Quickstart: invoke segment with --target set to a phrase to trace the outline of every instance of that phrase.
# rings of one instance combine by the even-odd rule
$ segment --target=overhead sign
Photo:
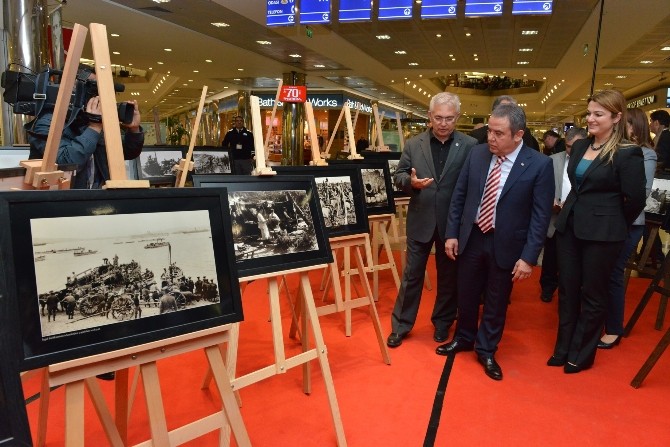
[[[512,15],[518,15],[516,14],[522,15],[526,14],[531,15],[552,14],[553,4],[553,0],[513,0],[513,4]]]
[[[656,101],[656,95],[649,95],[644,97],[638,98],[627,103],[627,108],[635,108],[642,107],[648,105],[654,104]]]
[[[457,5],[458,1],[456,0],[423,0],[421,7],[421,19],[440,18],[456,18]]]
[[[330,8],[331,10],[330,0],[302,0],[300,10],[300,24],[329,24],[331,20],[330,15]]]
[[[502,15],[503,9],[503,0],[466,0],[465,5],[465,17],[480,16],[495,16]]]
[[[365,21],[371,21],[371,0],[340,0],[339,19],[340,22]]]
[[[276,26],[295,25],[295,0],[267,0],[267,9],[266,26]]]
[[[378,20],[412,19],[413,0],[379,0],[379,9]]]
[[[307,100],[306,86],[282,86],[282,88],[279,96],[279,100],[283,102],[298,103],[303,103]]]

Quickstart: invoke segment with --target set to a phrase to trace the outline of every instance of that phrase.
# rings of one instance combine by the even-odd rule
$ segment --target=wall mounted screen
[[[495,16],[502,15],[503,9],[503,1],[501,0],[494,1],[478,0],[466,0],[465,5],[465,17],[486,16]]]
[[[330,14],[331,4],[330,0],[301,0],[300,17],[300,24],[329,24],[331,20]]]
[[[276,26],[295,25],[295,12],[296,4],[295,0],[267,0],[267,11],[266,26]]]
[[[456,18],[457,5],[458,1],[456,0],[423,0],[421,7],[421,19],[440,18]]]
[[[553,0],[514,0],[513,3],[512,15],[525,15],[552,14],[553,4]]]
[[[371,21],[371,4],[370,0],[340,0],[339,17],[339,22],[367,21]]]
[[[410,19],[412,18],[413,0],[379,0],[379,11],[378,20],[387,20]]]

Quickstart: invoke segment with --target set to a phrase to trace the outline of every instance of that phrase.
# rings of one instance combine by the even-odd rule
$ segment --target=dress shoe
[[[502,370],[499,364],[498,364],[493,356],[481,356],[481,354],[478,358],[479,363],[484,367],[485,372],[487,376],[495,380],[502,380],[503,377]]]
[[[563,359],[555,355],[553,355],[547,360],[547,365],[553,367],[559,367],[564,366],[566,362],[565,359]]]
[[[460,352],[467,351],[471,351],[475,348],[472,344],[468,344],[464,342],[457,339],[455,339],[450,342],[439,346],[436,349],[436,354],[445,356],[452,353],[454,354]]]
[[[547,303],[551,302],[553,297],[553,293],[548,293],[542,292],[540,297],[542,302],[546,302]]]
[[[101,374],[100,374],[96,376],[98,378],[102,380],[111,381],[115,379],[115,372],[109,372]]]
[[[621,336],[617,336],[617,337],[614,341],[610,343],[604,342],[600,339],[598,343],[597,346],[598,349],[611,349],[615,346],[619,345],[621,338]]]
[[[387,341],[387,346],[393,348],[397,347],[401,345],[404,337],[404,335],[396,333],[392,333],[388,336]]]
[[[582,370],[583,369],[579,366],[575,364],[569,362],[564,365],[564,373],[568,374],[572,374],[581,372]]]
[[[449,332],[449,327],[445,328],[447,329],[435,329],[433,337],[433,340],[438,343],[443,343],[448,340]]]

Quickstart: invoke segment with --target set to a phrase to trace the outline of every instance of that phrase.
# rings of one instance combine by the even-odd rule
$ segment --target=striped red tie
[[[481,204],[478,222],[477,223],[483,233],[490,231],[493,227],[494,210],[496,205],[496,199],[501,177],[501,165],[507,159],[503,155],[502,157],[498,157],[496,163],[488,175]]]

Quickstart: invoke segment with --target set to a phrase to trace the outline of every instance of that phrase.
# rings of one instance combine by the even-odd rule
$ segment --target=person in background
[[[110,177],[102,123],[91,120],[88,115],[101,116],[102,112],[99,96],[93,96],[87,100],[85,113],[79,112],[75,119],[63,130],[56,159],[56,164],[74,164],[78,165],[77,172],[70,189],[101,189]],[[124,158],[128,160],[137,158],[143,149],[144,141],[144,133],[140,125],[141,117],[136,101],[127,101],[133,108],[133,118],[130,124],[121,124],[123,135],[122,141]],[[42,114],[25,126],[30,146],[30,159],[38,159],[43,158],[53,114],[52,110]],[[81,65],[78,71],[77,78],[81,80],[96,81],[96,76],[93,67]]]
[[[244,125],[244,118],[237,115],[234,119],[234,127],[227,132],[222,142],[221,146],[230,150],[231,157],[233,161],[233,172],[238,175],[251,175],[254,168],[254,155],[255,155],[253,134]]]
[[[574,142],[587,137],[587,130],[577,127],[572,127],[566,133],[565,151],[550,155],[553,165],[555,184],[555,190],[554,205],[547,235],[545,240],[542,261],[540,281],[541,289],[541,295],[540,297],[543,302],[551,302],[553,298],[554,293],[558,287],[558,273],[555,228],[555,221],[558,214],[570,191],[570,183],[567,174],[567,162]]]
[[[488,144],[475,146],[471,151],[461,171],[452,198],[446,231],[445,253],[454,261],[458,256],[458,323],[453,340],[435,349],[438,355],[455,354],[459,352],[476,350],[478,362],[482,365],[487,376],[495,380],[503,380],[502,369],[494,357],[503,334],[508,303],[514,282],[529,278],[540,254],[550,220],[554,194],[554,179],[551,159],[523,144],[523,134],[526,127],[526,117],[522,108],[513,104],[502,104],[493,110],[488,127]],[[484,293],[483,310],[480,323],[478,319],[482,293]]]
[[[546,155],[550,155],[558,153],[566,150],[566,145],[564,140],[560,138],[559,134],[553,130],[547,130],[543,135],[543,142],[544,146],[543,153]]]
[[[645,225],[645,213],[643,210],[630,227],[628,234],[611,275],[609,288],[610,294],[604,333],[597,345],[599,349],[610,349],[619,344],[624,331],[624,308],[625,298],[624,277],[626,265],[631,255],[638,245],[642,236]],[[649,131],[646,114],[639,108],[627,109],[626,129],[629,140],[642,148],[646,181],[646,196],[651,193],[657,161],[657,155],[653,148],[653,143]]]
[[[649,127],[651,131],[655,135],[653,141],[658,158],[658,168],[662,170],[665,169],[670,169],[670,130],[667,129],[670,125],[670,114],[665,110],[660,109],[655,111],[650,114]]]
[[[488,133],[488,125],[485,125],[473,128],[469,135],[476,139],[481,144],[487,143]],[[523,140],[524,144],[536,150],[540,150],[539,144],[535,138],[532,135],[531,131],[527,127],[524,129]],[[502,95],[495,99],[492,105],[492,110],[495,109],[498,105],[505,104],[511,104],[516,105],[517,101],[512,96]]]
[[[392,331],[387,340],[388,347],[398,347],[414,326],[419,308],[428,258],[434,245],[437,276],[437,290],[431,318],[434,328],[433,339],[438,343],[446,341],[451,326],[456,318],[456,262],[447,258],[443,250],[448,210],[453,190],[461,168],[471,147],[476,144],[476,140],[454,129],[460,114],[460,99],[454,94],[443,92],[432,97],[429,105],[430,128],[407,141],[394,175],[394,184],[410,196],[406,225],[407,253],[406,265],[392,314]]]
[[[586,120],[590,138],[577,141],[573,146],[567,169],[572,188],[556,221],[559,276],[559,316],[557,336],[553,354],[547,362],[548,366],[563,367],[566,374],[576,373],[593,366],[606,315],[612,272],[626,240],[630,226],[644,208],[646,199],[643,154],[640,147],[625,141],[626,105],[624,96],[617,90],[602,90],[588,99]]]
[[[365,138],[362,136],[360,136],[356,143],[356,149],[357,153],[361,153],[363,151],[368,149],[369,145],[369,141]]]

